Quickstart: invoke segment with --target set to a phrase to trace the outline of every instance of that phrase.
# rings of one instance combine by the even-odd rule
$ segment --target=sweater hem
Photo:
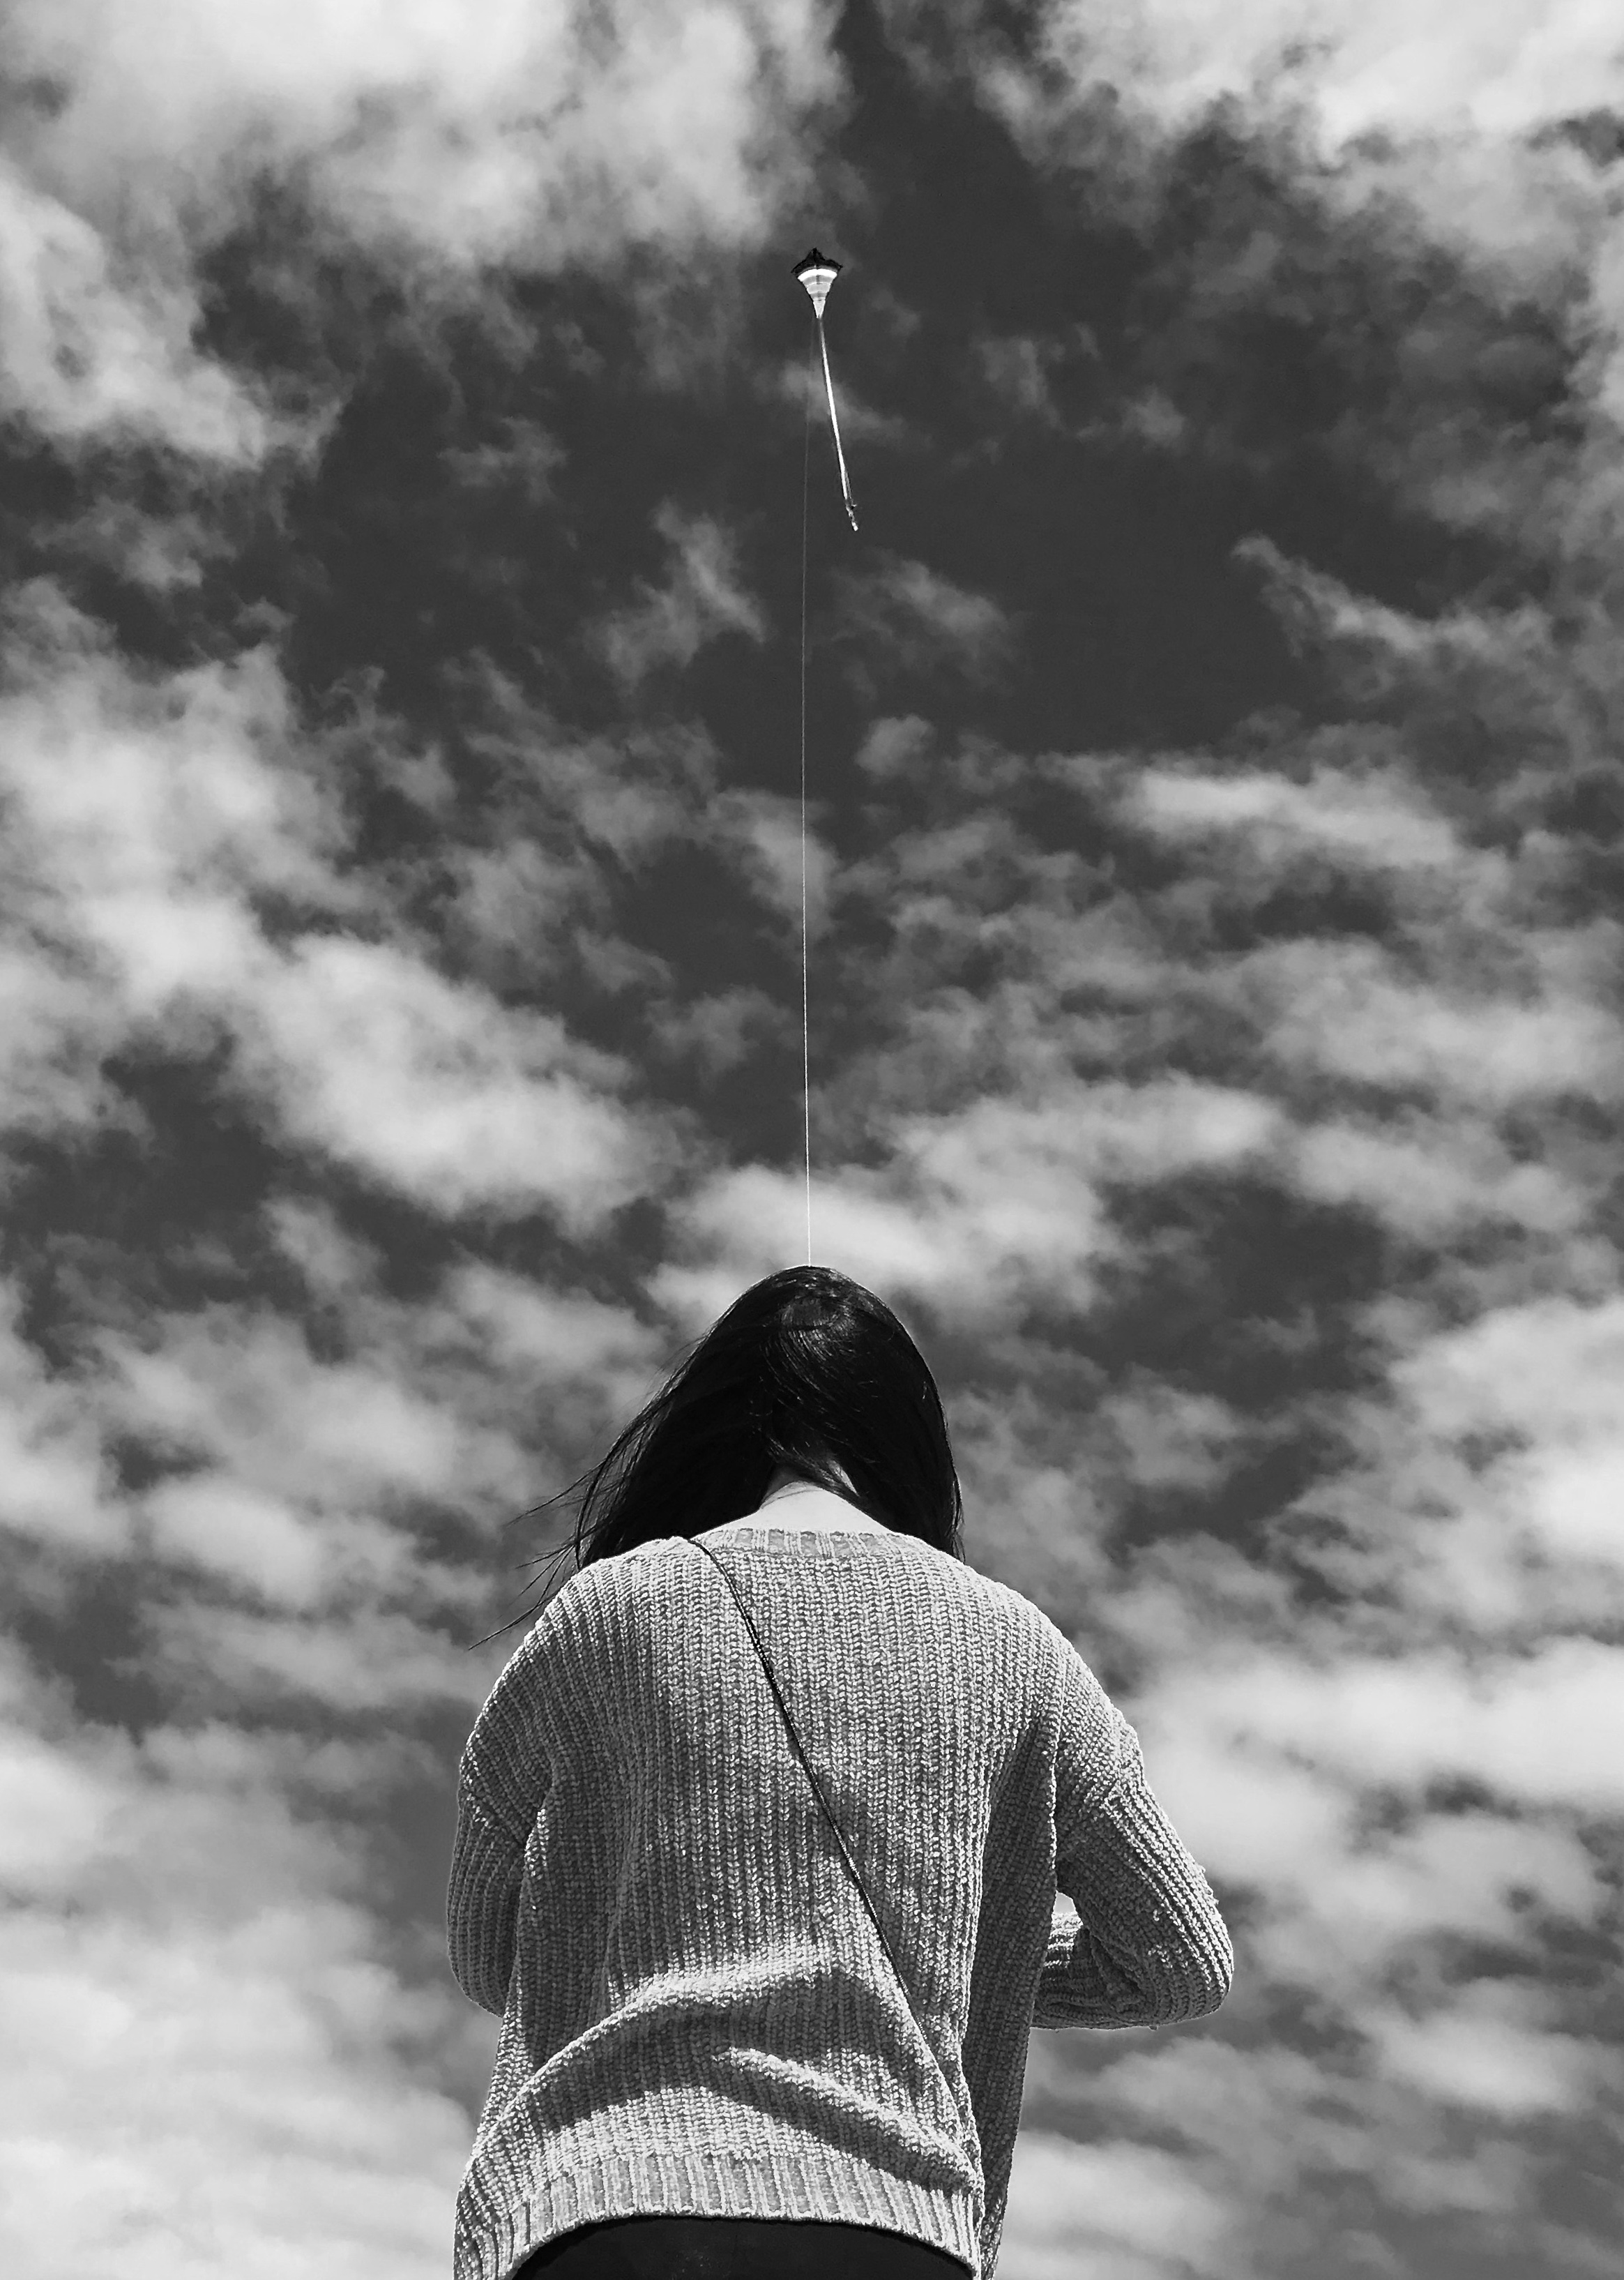
[[[486,2174],[477,2154],[465,2176],[456,2211],[454,2280],[507,2280],[527,2256],[566,2232],[596,2222],[643,2215],[681,2215],[844,2223],[897,2232],[954,2256],[981,2280],[975,2214],[965,2191],[920,2186],[845,2155],[766,2161],[737,2152],[644,2146],[635,2155],[602,2155],[573,2161],[561,2174],[543,2164],[526,2180]]]

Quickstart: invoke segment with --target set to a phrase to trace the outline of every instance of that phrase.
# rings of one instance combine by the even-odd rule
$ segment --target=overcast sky
[[[823,411],[810,429],[807,849],[814,1251],[896,1305],[938,1373],[966,1494],[967,1557],[1046,1607],[1141,1731],[1153,1785],[1216,1887],[1237,1948],[1235,1990],[1215,2020],[1160,2034],[1035,2036],[999,2280],[1586,2280],[1614,2271],[1620,2230],[1624,1355],[1619,1121],[1624,1104],[1624,38],[1590,0],[1105,0],[1091,6],[555,0],[11,0],[0,34],[1,1498],[9,1623],[0,1641],[0,2246],[12,2280],[435,2280],[498,2030],[450,1980],[443,1920],[458,1752],[517,1631],[550,1531],[504,1525],[597,1459],[684,1345],[759,1275],[804,1261],[798,651],[809,308],[789,270],[813,241],[843,262],[827,329],[861,532],[847,528]]]

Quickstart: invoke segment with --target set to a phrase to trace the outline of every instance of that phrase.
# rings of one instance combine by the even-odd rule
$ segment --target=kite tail
[[[827,394],[845,507],[854,534],[859,528],[842,446],[821,315],[817,320],[818,336],[821,351]]]

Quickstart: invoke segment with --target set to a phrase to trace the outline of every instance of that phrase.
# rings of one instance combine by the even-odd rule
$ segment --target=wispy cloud
[[[760,643],[768,630],[760,607],[737,582],[736,551],[725,531],[711,518],[687,518],[667,503],[657,513],[654,523],[670,549],[671,563],[666,584],[656,589],[641,581],[642,598],[630,608],[612,613],[598,633],[603,650],[616,676],[631,690],[658,665],[689,666],[704,643],[727,633],[742,633]]]
[[[897,678],[945,674],[974,682],[991,677],[1013,654],[1015,631],[1004,612],[992,597],[963,587],[918,560],[883,559],[874,570],[843,572],[837,584],[838,635],[854,684],[867,696],[897,683]]]

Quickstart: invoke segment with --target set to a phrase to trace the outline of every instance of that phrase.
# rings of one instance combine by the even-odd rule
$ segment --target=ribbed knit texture
[[[1232,1985],[1234,1951],[1208,1882],[1147,1787],[1137,1737],[1053,1622],[1020,1593],[893,1530],[832,1533],[762,1523],[704,1537],[736,1583],[912,1998],[917,2023],[789,1736],[751,1639],[721,1578],[692,1543],[665,1537],[573,1574],[500,1674],[463,1751],[448,1905],[450,1965],[466,1994],[504,2021],[493,2075],[455,2209],[454,2280],[504,2280],[535,2246],[594,2220],[646,2214],[812,2219],[877,2227],[925,2240],[991,2280],[1002,2230],[1030,2027],[1156,2027],[1215,2011]]]

